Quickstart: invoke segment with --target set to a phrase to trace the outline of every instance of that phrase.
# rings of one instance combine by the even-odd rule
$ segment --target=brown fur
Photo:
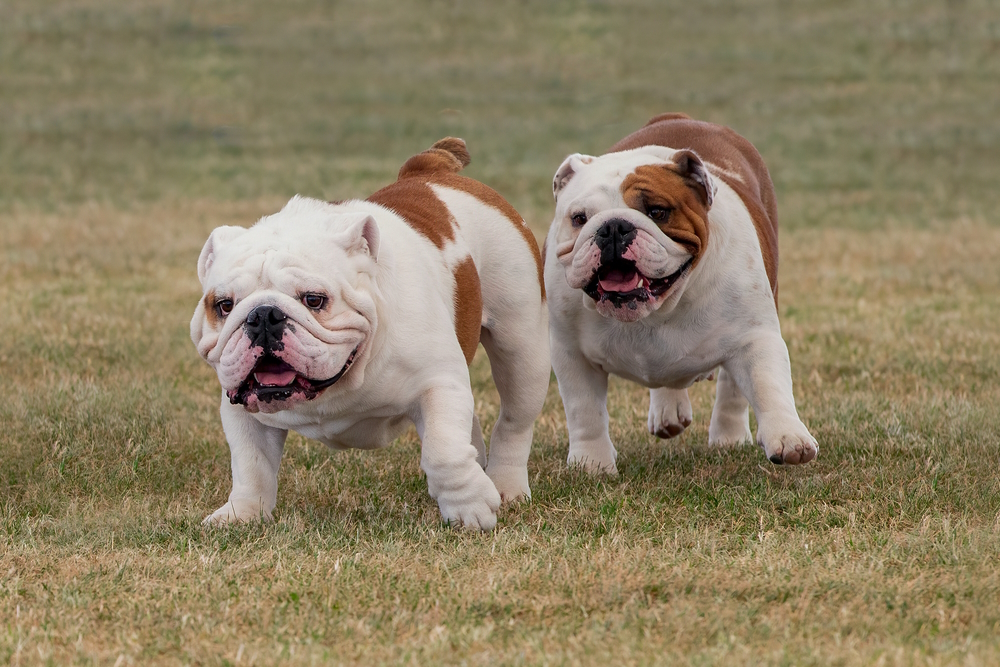
[[[471,159],[463,139],[448,137],[435,143],[430,149],[410,158],[400,170],[398,181],[374,193],[368,200],[385,206],[403,217],[415,229],[428,238],[440,249],[455,238],[455,222],[446,208],[429,187],[431,183],[466,192],[499,211],[511,222],[525,240],[535,260],[540,290],[544,301],[543,266],[536,239],[515,209],[497,192],[478,181],[458,175],[459,171],[470,163]]]
[[[751,143],[727,127],[691,119],[683,114],[669,113],[656,116],[644,127],[613,145],[608,152],[617,152],[649,145],[657,145],[677,149],[691,149],[706,163],[712,176],[722,180],[738,194],[750,213],[758,235],[766,271],[776,302],[778,291],[778,227],[777,208],[773,185],[766,166],[758,152]],[[731,175],[739,175],[739,180]]]
[[[495,191],[479,182],[459,175],[459,171],[470,163],[470,157],[463,139],[448,137],[437,142],[429,149],[410,158],[400,169],[397,181],[371,195],[367,200],[386,207],[402,217],[414,229],[426,237],[440,249],[456,239],[456,222],[447,208],[435,195],[430,185],[435,184],[466,192],[499,211],[518,229],[534,256],[542,298],[544,298],[543,267],[536,240],[515,209]],[[480,340],[483,307],[480,278],[471,256],[458,263],[454,270],[456,285],[454,296],[456,334],[467,361],[471,363]]]
[[[519,214],[502,196],[487,186],[475,180],[453,174],[439,172],[434,174],[430,180],[435,183],[454,189],[465,191],[491,207],[501,212],[511,223],[523,238],[535,260],[537,275],[543,302],[545,298],[542,261],[536,239]]]
[[[455,222],[446,206],[435,196],[433,191],[422,178],[405,178],[383,188],[370,196],[367,200],[386,207],[405,219],[411,227],[426,237],[439,249],[443,250],[446,245],[455,239]]]
[[[480,279],[475,264],[469,255],[455,267],[454,274],[456,284],[454,296],[456,334],[468,364],[471,364],[480,340],[482,312],[482,300]]]
[[[664,234],[676,242],[687,247],[694,257],[694,266],[698,263],[707,245],[709,230],[707,223],[708,210],[698,194],[677,171],[675,164],[665,165],[645,165],[639,167],[625,178],[621,186],[623,198],[629,207],[645,213],[649,207],[656,206],[672,209],[668,219],[659,225]]]
[[[209,326],[214,329],[218,327],[221,321],[215,306],[217,297],[215,290],[209,290],[205,295],[203,299],[206,320]]]
[[[397,180],[439,172],[447,172],[456,173],[460,171],[472,161],[463,139],[447,137],[438,141],[429,149],[408,159],[400,169]]]

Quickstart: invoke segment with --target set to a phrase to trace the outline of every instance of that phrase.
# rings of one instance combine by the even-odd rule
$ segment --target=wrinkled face
[[[297,196],[278,214],[264,218],[251,228],[221,227],[213,232],[199,258],[199,275],[204,293],[191,322],[191,336],[202,357],[214,368],[231,403],[243,405],[249,412],[276,412],[316,398],[329,387],[359,384],[363,361],[376,321],[372,287],[379,232],[372,216]]]
[[[548,245],[564,268],[569,286],[584,292],[601,315],[632,323],[654,312],[667,302],[676,304],[690,274],[708,246],[708,214],[714,191],[712,180],[700,159],[690,150],[677,151],[659,147],[649,147],[594,157],[575,154],[566,159],[554,178],[553,188],[556,199],[556,211]]]

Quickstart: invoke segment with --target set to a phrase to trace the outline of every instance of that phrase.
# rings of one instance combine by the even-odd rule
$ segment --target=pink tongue
[[[254,375],[257,382],[263,386],[286,386],[294,382],[296,375],[294,370],[278,372],[256,372]]]
[[[610,292],[628,292],[637,288],[640,277],[637,271],[624,272],[619,270],[610,270],[605,277],[599,280],[600,287],[605,291]]]

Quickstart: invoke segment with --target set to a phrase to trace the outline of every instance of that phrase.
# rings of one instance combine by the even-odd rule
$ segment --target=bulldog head
[[[379,246],[379,230],[373,217],[365,212],[296,196],[279,213],[264,217],[249,229],[230,226],[215,228],[199,256],[198,271],[204,294],[191,320],[191,336],[201,356],[216,370],[222,386],[231,403],[243,405],[249,412],[277,412],[311,400],[333,386],[350,388],[361,384],[369,344],[376,327],[374,276]]]
[[[552,184],[557,207],[548,243],[565,270],[569,287],[582,290],[601,315],[632,323],[668,304],[676,305],[690,275],[708,247],[708,216],[716,186],[700,158],[693,151],[650,146],[596,157],[577,154],[567,157],[556,173]]]

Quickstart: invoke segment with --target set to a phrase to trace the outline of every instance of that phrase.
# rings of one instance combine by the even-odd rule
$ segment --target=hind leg
[[[541,412],[547,391],[550,375],[550,366],[547,327],[547,311],[542,303],[540,308],[525,308],[531,313],[519,312],[516,317],[495,318],[504,323],[503,327],[483,328],[481,341],[489,357],[494,381],[500,397],[500,412],[491,436],[486,471],[505,502],[530,497],[527,466],[532,441],[534,421]]]
[[[712,413],[709,430],[709,446],[721,446],[748,443],[752,442],[752,436],[749,425],[749,404],[730,374],[725,368],[721,368],[718,377],[716,397]]]

